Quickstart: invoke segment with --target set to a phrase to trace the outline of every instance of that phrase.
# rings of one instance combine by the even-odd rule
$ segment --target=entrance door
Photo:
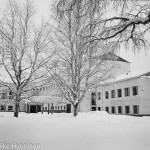
[[[36,113],[36,105],[31,105],[30,108],[30,113]]]
[[[71,113],[71,104],[67,104],[67,108],[66,111],[67,113]]]

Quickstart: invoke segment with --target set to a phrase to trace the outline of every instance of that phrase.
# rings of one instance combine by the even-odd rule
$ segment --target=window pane
[[[115,98],[115,90],[112,90],[111,93],[111,98]]]
[[[122,97],[122,89],[118,89],[118,97]]]
[[[108,91],[105,91],[105,99],[109,99],[109,95]]]
[[[132,88],[134,97],[136,95],[138,95],[138,86],[133,86]]]
[[[130,88],[125,88],[125,96],[130,96]]]

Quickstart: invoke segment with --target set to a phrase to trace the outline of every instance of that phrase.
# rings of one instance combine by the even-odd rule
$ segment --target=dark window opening
[[[106,112],[110,113],[109,112],[109,107],[107,107],[105,108]]]
[[[105,91],[105,99],[109,99],[109,95],[108,91]]]
[[[92,111],[96,111],[96,107],[92,107]]]
[[[130,88],[125,88],[125,96],[130,96]]]
[[[112,90],[111,93],[111,98],[115,98],[115,90]]]
[[[122,106],[118,106],[118,113],[121,114],[122,112]]]
[[[111,108],[113,115],[115,112],[115,107],[113,105]]]
[[[101,107],[98,107],[98,111],[101,111]]]
[[[132,88],[134,97],[136,95],[138,95],[138,86],[133,86]]]
[[[128,114],[130,113],[130,106],[125,106],[125,113]]]
[[[122,89],[118,89],[118,97],[122,97]]]
[[[139,112],[139,106],[137,105],[133,105],[133,114],[138,114]]]
[[[92,105],[96,105],[96,93],[94,92],[93,91],[91,95]]]
[[[6,106],[5,105],[1,105],[1,110],[6,110]]]
[[[13,106],[8,106],[8,111],[12,111],[13,110]]]

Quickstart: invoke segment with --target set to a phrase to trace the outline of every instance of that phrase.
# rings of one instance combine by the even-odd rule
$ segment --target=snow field
[[[0,112],[0,143],[37,143],[41,145],[40,150],[150,150],[150,117],[138,117],[118,115],[110,115],[105,112],[99,112],[79,113],[78,117],[73,117],[73,115],[64,113],[51,115],[46,113],[42,114],[40,113],[36,114],[32,114],[20,113],[18,118],[13,118],[13,113],[5,112]],[[28,148],[20,148],[23,150]],[[11,149],[17,149],[15,148],[8,148]],[[32,150],[35,148],[31,148]]]

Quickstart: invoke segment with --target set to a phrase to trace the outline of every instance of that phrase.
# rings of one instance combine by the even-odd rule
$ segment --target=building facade
[[[79,106],[79,112],[86,112],[98,110],[99,111],[106,111],[111,114],[139,115],[150,115],[150,72],[136,76],[128,77],[120,80],[115,80],[110,82],[106,82],[101,84],[86,94],[83,100]],[[27,100],[22,101],[20,105],[20,111],[29,113],[46,112],[56,112],[58,113],[65,112],[69,113],[73,111],[73,108],[70,103],[64,100],[63,96],[56,83],[52,79],[44,84],[35,89],[31,89],[30,93],[31,92],[37,92],[36,96],[34,96]],[[8,88],[1,86],[0,89],[0,111],[14,111],[14,100],[11,92],[9,92]],[[128,73],[130,70],[130,63],[123,59],[119,57],[117,57],[116,61],[113,61],[114,66],[112,72],[114,72],[115,76]]]
[[[132,77],[112,82],[104,84],[97,88],[95,91],[91,92],[91,98],[87,101],[85,100],[81,103],[80,108],[81,111],[89,111],[89,110],[93,111],[97,110],[102,111],[100,110],[106,111],[111,114],[116,114],[135,115],[150,115],[150,72],[134,77]]]

